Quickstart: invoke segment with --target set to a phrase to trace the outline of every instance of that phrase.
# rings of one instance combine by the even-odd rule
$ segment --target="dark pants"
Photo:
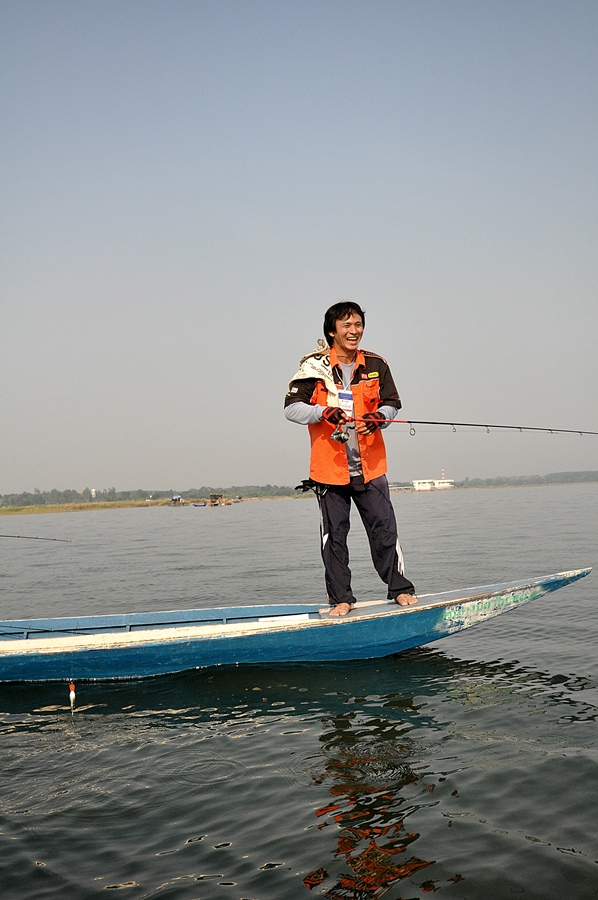
[[[381,579],[388,587],[387,599],[394,599],[401,593],[416,593],[413,584],[404,577],[402,554],[398,538],[396,521],[386,476],[381,476],[367,483],[356,483],[324,486],[317,492],[321,517],[321,546],[325,572],[325,579],[329,602],[332,606],[345,602],[351,604],[355,602],[351,588],[351,578],[347,540],[350,527],[350,508],[352,499],[361,517],[368,537],[373,564]]]

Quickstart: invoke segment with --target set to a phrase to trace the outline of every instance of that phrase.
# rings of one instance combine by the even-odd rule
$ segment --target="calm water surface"
[[[333,898],[420,898],[432,893],[451,900],[519,897],[594,900],[598,896],[597,793],[598,630],[597,575],[481,627],[394,658],[329,665],[223,669],[143,682],[79,686],[75,716],[68,709],[68,686],[0,686],[0,896],[8,898],[88,898],[111,896],[199,900],[291,900],[312,895]],[[1,532],[66,538],[69,544],[1,539],[0,616],[4,618],[324,599],[314,500],[247,502],[225,508],[156,508],[2,518]],[[396,495],[395,499],[408,571],[421,593],[545,574],[598,563],[598,485]],[[385,596],[368,559],[362,527],[355,520],[351,548],[355,592],[362,600]]]

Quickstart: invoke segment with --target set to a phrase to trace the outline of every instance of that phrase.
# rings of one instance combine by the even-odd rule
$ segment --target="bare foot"
[[[419,600],[415,594],[410,594],[405,593],[398,595],[395,599],[396,603],[401,606],[408,606],[416,604]]]
[[[330,611],[330,616],[344,616],[348,614],[351,609],[351,605],[346,602],[342,602],[332,607]]]

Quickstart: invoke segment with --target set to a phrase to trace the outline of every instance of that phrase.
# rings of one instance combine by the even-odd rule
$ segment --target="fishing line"
[[[28,539],[35,540],[40,540],[58,542],[71,542],[70,540],[64,539],[53,538],[34,536],[12,535],[8,535],[0,534],[0,538]]]
[[[0,623],[0,635],[17,635],[22,634],[24,640],[28,640],[43,639],[43,635],[49,634],[67,636],[89,636],[90,632],[82,630],[63,628],[55,628],[47,627],[42,629],[28,628],[21,624],[14,624],[9,621],[4,621]],[[35,622],[39,620],[23,620],[26,626],[28,621]],[[31,633],[35,636],[32,638],[28,637]]]

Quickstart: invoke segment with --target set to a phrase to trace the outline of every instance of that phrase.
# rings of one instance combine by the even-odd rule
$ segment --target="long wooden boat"
[[[422,595],[416,605],[404,608],[385,600],[357,603],[346,617],[333,617],[317,604],[300,604],[234,607],[61,618],[16,620],[0,622],[0,682],[30,682],[131,679],[176,673],[219,665],[334,661],[383,657],[438,640],[520,606],[588,575],[590,567],[530,580]]]

